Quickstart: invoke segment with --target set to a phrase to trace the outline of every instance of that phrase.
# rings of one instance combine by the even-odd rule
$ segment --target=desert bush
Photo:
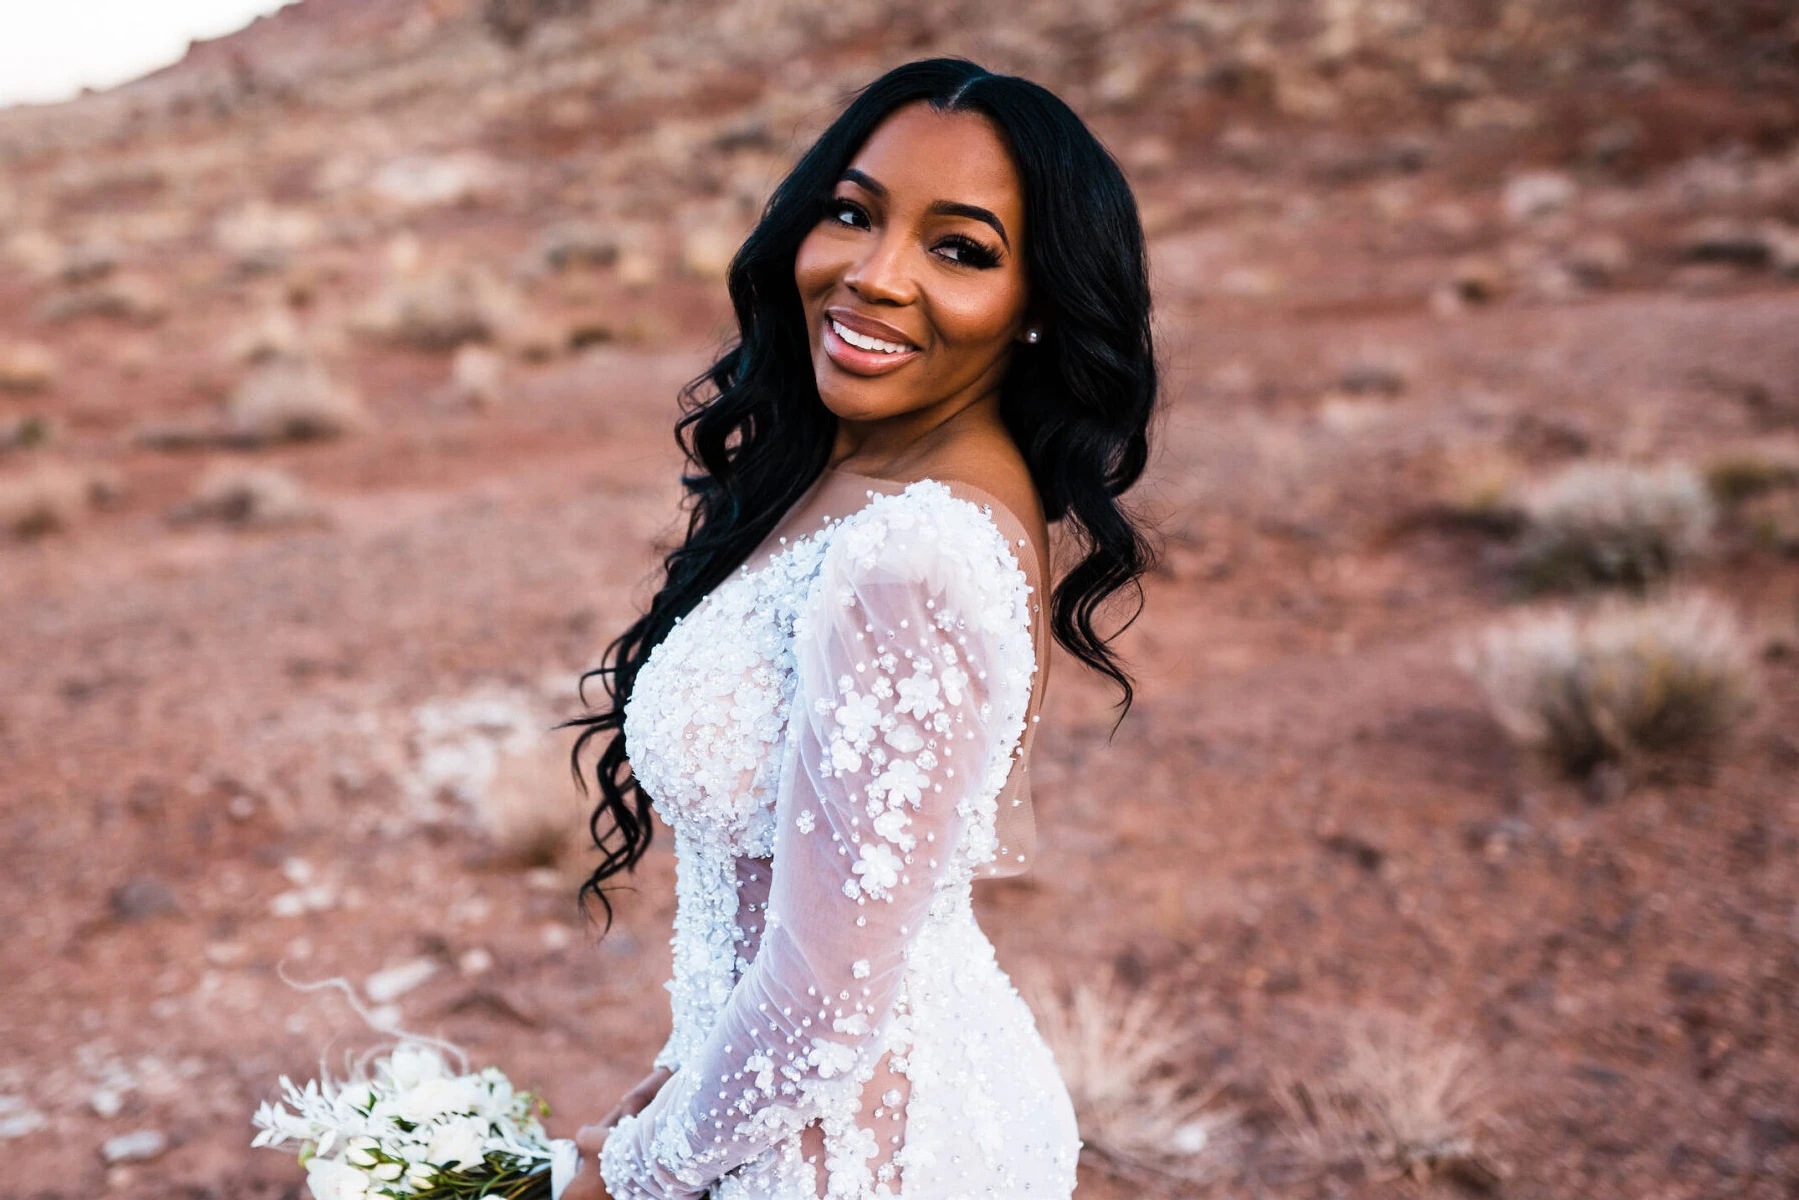
[[[90,474],[65,464],[46,462],[16,476],[0,478],[0,530],[17,538],[32,538],[70,528],[83,517],[101,484]]]
[[[1535,589],[1564,588],[1590,584],[1617,584],[1639,587],[1664,576],[1703,548],[1715,519],[1715,509],[1703,482],[1691,468],[1679,463],[1650,468],[1614,463],[1581,463],[1525,488],[1518,499],[1528,524],[1516,565],[1522,581]]]
[[[1205,1178],[1217,1170],[1219,1142],[1238,1127],[1239,1113],[1216,1103],[1221,1088],[1195,1070],[1193,1040],[1169,996],[1155,989],[1132,990],[1114,977],[1098,983],[1080,982],[1065,990],[1054,987],[1043,975],[1024,974],[1021,987],[1071,1094],[1084,1147],[1127,1175],[1143,1173],[1189,1179]]]
[[[177,522],[213,520],[240,526],[263,527],[313,522],[321,519],[322,513],[305,495],[299,483],[289,473],[272,468],[220,463],[203,478],[191,498],[172,511],[170,517]]]
[[[229,398],[226,409],[226,440],[244,444],[331,439],[356,431],[366,423],[366,413],[356,392],[334,380],[326,369],[316,361],[301,359],[280,359],[265,364],[248,374]]]
[[[1750,447],[1722,454],[1708,463],[1705,470],[1705,481],[1710,494],[1722,505],[1733,506],[1773,490],[1799,485],[1799,452],[1790,446],[1780,447]]]
[[[456,266],[399,274],[351,320],[352,332],[380,341],[436,352],[447,352],[467,342],[497,340],[522,320],[522,306],[515,293],[486,270],[475,266]]]
[[[1726,734],[1751,710],[1756,689],[1751,648],[1730,611],[1700,594],[1685,594],[1644,602],[1613,600],[1585,613],[1565,609],[1525,614],[1495,626],[1462,652],[1462,664],[1482,687],[1498,721],[1518,742],[1538,749],[1567,772],[1580,776],[1603,764],[1627,763],[1650,756],[1705,752]]]
[[[1277,1071],[1272,1092],[1287,1119],[1286,1135],[1301,1155],[1320,1171],[1357,1163],[1370,1178],[1383,1182],[1400,1176],[1422,1181],[1437,1175],[1488,1192],[1500,1183],[1504,1174],[1483,1143],[1500,1123],[1491,1103],[1492,1083],[1475,1049],[1465,1041],[1439,1037],[1421,1021],[1398,1014],[1365,1011],[1346,1020],[1340,1054],[1316,1079],[1305,1080],[1285,1071]]]

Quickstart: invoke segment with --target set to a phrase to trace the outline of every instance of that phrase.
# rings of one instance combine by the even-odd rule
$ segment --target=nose
[[[861,298],[873,304],[902,305],[912,302],[916,294],[915,284],[906,268],[904,239],[890,232],[873,240],[865,254],[851,266],[844,278],[844,283]]]

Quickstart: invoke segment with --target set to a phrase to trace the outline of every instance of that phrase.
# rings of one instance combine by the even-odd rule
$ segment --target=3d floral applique
[[[1052,1062],[973,919],[970,887],[975,870],[994,855],[995,801],[1020,740],[1034,669],[1028,585],[1004,536],[978,508],[928,480],[885,495],[720,586],[658,646],[640,673],[626,716],[627,746],[638,778],[676,834],[677,902],[671,999],[675,1029],[658,1061],[677,1073],[647,1109],[614,1127],[600,1170],[618,1200],[798,1200],[819,1194],[856,1198],[896,1194],[902,1167],[907,1195],[1062,1196],[1071,1188],[1078,1137]],[[822,1162],[800,1154],[799,1130],[815,1120],[825,1132]],[[910,1081],[904,1092],[876,1081],[877,1068]]]

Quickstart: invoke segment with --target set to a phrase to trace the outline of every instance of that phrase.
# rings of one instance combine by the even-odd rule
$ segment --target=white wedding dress
[[[679,623],[641,667],[624,723],[633,771],[674,833],[678,870],[671,1038],[655,1062],[675,1072],[652,1102],[614,1128],[601,1153],[601,1174],[616,1199],[810,1200],[814,1196],[1060,1200],[1073,1192],[1079,1141],[1069,1096],[1028,1009],[1000,968],[971,908],[972,880],[1009,860],[998,803],[1023,752],[1037,666],[1033,590],[990,506],[978,505],[932,479],[904,485],[866,480],[853,511],[746,563]]]

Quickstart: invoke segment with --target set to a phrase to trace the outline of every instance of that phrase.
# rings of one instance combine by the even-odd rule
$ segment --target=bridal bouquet
[[[548,1107],[530,1093],[517,1091],[497,1067],[459,1075],[431,1045],[404,1041],[368,1070],[358,1069],[342,1083],[325,1076],[298,1088],[286,1075],[280,1079],[284,1102],[263,1104],[254,1116],[256,1147],[297,1148],[314,1200],[383,1200],[388,1197],[427,1200],[554,1200],[575,1172],[578,1160],[573,1142],[547,1138],[538,1118]]]

